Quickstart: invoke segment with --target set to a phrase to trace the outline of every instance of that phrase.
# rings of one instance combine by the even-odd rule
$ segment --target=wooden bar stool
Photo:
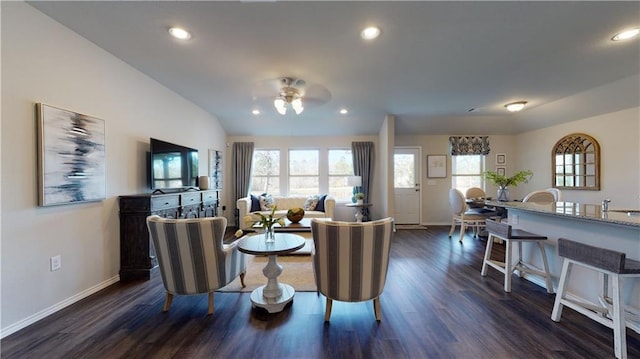
[[[560,322],[563,306],[566,306],[614,330],[614,350],[616,358],[627,358],[626,331],[626,326],[630,326],[625,319],[625,307],[621,297],[623,290],[623,278],[640,278],[640,262],[635,260],[627,259],[625,253],[592,246],[562,238],[558,240],[559,255],[564,257],[560,280],[551,317],[553,321]],[[596,271],[604,275],[602,298],[607,302],[611,302],[613,308],[609,309],[606,305],[599,305],[578,300],[566,298],[567,292],[567,284],[574,264]],[[612,280],[612,298],[608,298],[608,279],[610,275]]]
[[[518,270],[521,278],[523,273],[529,273],[539,275],[545,279],[546,287],[548,293],[553,293],[553,287],[549,270],[547,259],[542,242],[547,240],[547,236],[542,236],[522,230],[517,229],[513,229],[511,225],[491,220],[486,220],[486,229],[489,233],[481,274],[486,277],[488,265],[505,274],[504,283],[504,292],[511,292],[511,278],[513,271]],[[522,258],[522,242],[536,242],[540,251],[544,267],[543,270],[529,263],[525,263]],[[491,255],[494,239],[499,239],[506,242],[505,255],[505,262],[500,262],[495,260],[491,260]],[[512,246],[513,242],[517,242],[518,246],[518,262],[513,265],[512,252]]]

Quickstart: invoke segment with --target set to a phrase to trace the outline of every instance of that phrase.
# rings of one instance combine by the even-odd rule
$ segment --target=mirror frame
[[[551,153],[552,161],[551,167],[552,187],[563,190],[600,190],[600,147],[597,141],[591,136],[581,133],[574,133],[565,136],[558,141],[554,146]],[[569,156],[570,163],[556,163],[557,155]],[[571,183],[577,183],[574,185],[566,185],[566,178],[571,178]],[[564,185],[558,185],[558,177],[562,177]],[[563,170],[557,173],[559,167]],[[583,181],[576,180],[577,177]]]

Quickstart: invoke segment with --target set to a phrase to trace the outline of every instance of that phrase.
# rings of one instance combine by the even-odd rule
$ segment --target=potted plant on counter
[[[532,170],[525,170],[515,173],[512,177],[507,177],[496,172],[491,171],[487,171],[483,174],[487,180],[491,182],[498,187],[498,196],[497,201],[509,201],[509,193],[508,186],[515,186],[521,183],[526,183],[530,179],[533,174]]]

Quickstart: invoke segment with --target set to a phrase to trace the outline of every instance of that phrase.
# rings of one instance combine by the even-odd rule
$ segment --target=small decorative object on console
[[[301,220],[303,219],[305,213],[303,208],[293,208],[288,210],[287,215],[287,219],[293,223],[297,223]]]

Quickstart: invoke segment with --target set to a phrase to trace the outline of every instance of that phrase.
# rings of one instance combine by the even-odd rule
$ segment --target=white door
[[[416,147],[396,147],[394,151],[394,188],[395,210],[394,218],[396,224],[421,224],[421,219],[420,213],[421,203],[420,180],[421,179],[420,160],[420,148]]]

